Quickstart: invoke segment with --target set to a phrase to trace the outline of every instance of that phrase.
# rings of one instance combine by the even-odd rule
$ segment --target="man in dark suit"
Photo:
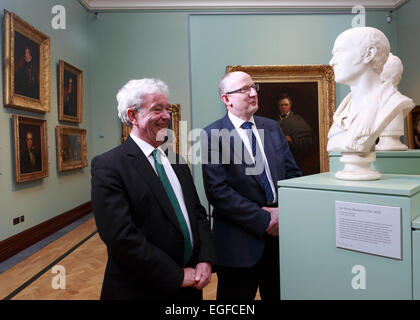
[[[20,169],[21,173],[28,173],[42,171],[41,154],[33,144],[33,135],[31,131],[27,131],[26,134],[25,144],[20,153]]]
[[[277,122],[266,118],[253,115],[258,109],[257,87],[249,75],[243,72],[233,72],[225,75],[221,80],[219,86],[220,96],[228,111],[225,116],[205,128],[201,137],[203,157],[203,180],[208,200],[213,207],[214,222],[213,227],[217,259],[216,266],[218,278],[217,300],[247,299],[253,300],[259,287],[261,299],[274,300],[280,298],[279,272],[278,216],[276,184],[278,180],[301,176],[301,171],[297,166],[289,149],[288,143]]]
[[[162,81],[154,79],[130,80],[117,94],[119,116],[123,123],[131,126],[131,132],[125,143],[92,159],[92,204],[99,235],[107,246],[108,258],[101,295],[101,299],[149,299],[198,300],[202,299],[202,288],[210,282],[211,267],[215,259],[213,242],[206,213],[200,202],[187,164],[171,163],[161,146],[170,120],[168,100],[168,88]]]

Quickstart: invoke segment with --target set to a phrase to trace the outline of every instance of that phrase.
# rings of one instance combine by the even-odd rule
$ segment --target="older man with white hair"
[[[154,79],[130,80],[117,94],[118,106],[118,114],[122,122],[131,127],[131,132],[125,143],[92,159],[92,204],[99,235],[107,246],[108,258],[101,295],[101,299],[141,299],[202,300],[202,288],[210,282],[211,267],[215,259],[214,248],[206,212],[200,203],[188,165],[183,162],[171,163],[161,146],[170,122],[167,85],[160,80]]]

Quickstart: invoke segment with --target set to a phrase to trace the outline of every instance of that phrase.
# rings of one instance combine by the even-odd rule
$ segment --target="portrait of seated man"
[[[312,143],[313,143],[312,130],[310,126],[302,116],[292,111],[292,100],[290,96],[284,93],[283,92],[278,100],[278,107],[279,113],[278,122],[289,144],[290,149],[299,167],[301,168],[305,157],[311,149]]]
[[[20,152],[20,173],[28,173],[40,171],[42,170],[41,154],[38,148],[35,147],[34,142],[34,132],[27,130],[24,136],[26,141],[22,145]]]
[[[384,33],[375,28],[367,27],[351,28],[339,35],[334,44],[333,57],[329,63],[334,68],[335,82],[350,86],[351,91],[343,100],[334,115],[333,122],[328,135],[327,151],[368,153],[374,150],[376,140],[389,123],[401,112],[405,112],[414,107],[413,100],[401,94],[391,82],[383,82],[380,77],[381,73],[390,53],[390,44]]]

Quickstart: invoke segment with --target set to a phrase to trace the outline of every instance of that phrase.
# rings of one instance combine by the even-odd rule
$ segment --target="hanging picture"
[[[409,148],[412,149],[420,149],[420,106],[415,106],[408,115],[407,118],[408,143]]]
[[[78,123],[82,122],[82,71],[60,59],[59,64],[59,120]]]
[[[48,176],[48,150],[47,137],[46,120],[23,116],[13,115],[14,147],[15,180],[17,183],[40,179]]]
[[[56,129],[57,153],[58,165],[58,170],[61,171],[74,170],[72,169],[82,168],[87,166],[87,164],[86,130],[74,127],[61,126],[57,126]]]
[[[10,107],[43,113],[50,111],[50,38],[39,31],[31,25],[13,13],[4,9],[4,105]]]

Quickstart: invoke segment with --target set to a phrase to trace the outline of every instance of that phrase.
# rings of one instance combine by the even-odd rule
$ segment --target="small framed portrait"
[[[408,145],[410,149],[420,149],[420,106],[416,106],[416,107],[412,109],[410,113],[407,116],[407,121],[408,141]]]
[[[179,127],[181,115],[180,104],[170,104],[169,106],[169,110],[171,117],[171,121],[169,127],[170,131],[171,129],[174,136],[170,138],[169,143],[170,148],[175,152],[179,154],[180,150],[179,151],[180,146],[179,137]],[[130,133],[130,127],[127,126],[121,123],[122,127],[121,143],[124,143]]]
[[[82,123],[82,71],[62,60],[60,60],[59,63],[59,120],[78,123]]]
[[[259,108],[256,115],[270,118],[278,122],[285,136],[295,160],[304,175],[309,175],[329,171],[329,158],[326,148],[328,140],[328,131],[332,124],[335,107],[335,88],[334,73],[332,67],[328,65],[277,65],[279,66],[227,66],[226,71],[243,71],[249,74],[259,87],[258,96],[258,102]]]
[[[50,38],[42,33],[13,13],[4,9],[4,102],[5,106],[42,113],[50,112]]]
[[[48,176],[48,152],[47,135],[46,120],[23,116],[13,115],[14,148],[15,181],[19,183],[43,178]]]
[[[87,167],[87,158],[86,135],[86,130],[81,128],[62,126],[57,126],[56,129],[57,153],[58,167],[58,171],[66,171],[75,169],[80,168]]]

